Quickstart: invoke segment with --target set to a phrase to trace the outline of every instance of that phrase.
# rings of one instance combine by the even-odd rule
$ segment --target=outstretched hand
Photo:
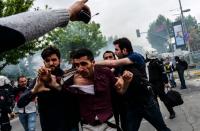
[[[83,10],[86,12],[87,12],[87,14],[91,15],[90,8],[86,5],[84,4],[89,0],[81,0],[77,1],[68,8],[69,13],[70,17],[71,22],[72,21],[76,21],[80,20],[79,15],[80,11]]]

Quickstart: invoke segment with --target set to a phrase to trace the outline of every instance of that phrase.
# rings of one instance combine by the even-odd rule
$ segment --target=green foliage
[[[106,45],[106,39],[102,34],[100,31],[100,25],[93,22],[89,24],[85,24],[80,22],[74,22],[69,24],[66,28],[58,28],[44,36],[41,39],[32,41],[32,42],[27,43],[18,48],[5,52],[1,53],[0,58],[0,72],[8,65],[15,65],[19,63],[19,61],[25,57],[32,55],[37,51],[45,47],[50,44],[55,44],[59,47],[61,51],[62,57],[66,59],[66,61],[69,60],[69,52],[81,47],[86,47],[92,50],[95,55],[96,55],[100,54],[99,49]],[[33,4],[33,0],[0,0],[0,17],[3,17],[27,11]],[[46,9],[52,9],[47,6],[46,5]],[[25,69],[20,69],[24,72]],[[35,9],[39,11],[39,8]],[[21,65],[20,68],[22,67]]]
[[[3,15],[3,17],[15,14],[26,11],[33,5],[33,1],[35,0],[0,0],[0,14],[1,18]]]
[[[198,27],[197,21],[195,17],[193,17],[190,15],[186,17],[185,16],[185,20],[187,28],[187,29],[189,32],[193,29]]]
[[[191,51],[199,51],[200,49],[200,31],[199,33],[198,28],[194,28],[190,30],[190,38],[189,42]]]
[[[15,49],[10,50],[6,52],[1,53],[0,58],[1,63],[0,64],[0,72],[6,65],[17,64],[18,64],[20,59],[21,59],[28,56],[29,55],[33,55],[35,51],[37,51],[41,49],[44,45],[42,46],[35,46],[39,44],[39,42],[35,40],[36,41],[34,41],[27,43],[26,44]]]
[[[149,42],[152,46],[153,48],[157,49],[159,53],[166,52],[167,48],[166,43],[167,45],[167,41],[170,36],[170,32],[171,32],[170,30],[171,24],[170,20],[161,15],[159,15],[157,19],[155,20],[157,21],[152,22],[149,27],[148,33],[148,37],[147,38]]]
[[[60,50],[62,55],[62,59],[65,61],[69,61],[70,55],[69,57],[70,52],[71,52],[79,48],[87,48],[92,50],[95,56],[99,55],[100,51],[99,50],[106,45],[106,39],[102,34],[100,30],[100,25],[95,23],[96,22],[92,22],[88,24],[85,24],[81,22],[72,22],[65,28],[55,30],[50,33],[49,34],[45,39],[45,41],[52,43],[57,46]]]
[[[152,47],[156,49],[161,53],[168,51],[166,47],[169,46],[167,40],[172,37],[174,37],[173,27],[172,26],[172,22],[168,19],[161,15],[160,14],[156,20],[157,21],[152,22],[149,27],[148,33],[148,37],[147,37],[149,42],[152,46]],[[190,34],[190,43],[192,47],[192,48],[197,47],[199,47],[200,46],[195,44],[199,44],[199,40],[200,36],[197,30],[195,32],[194,28],[195,29],[198,27],[196,18],[190,15],[186,17],[184,17],[184,18],[187,28],[187,29]],[[175,21],[179,21],[181,20],[180,16],[178,17],[177,17]],[[170,48],[171,50],[171,47]]]

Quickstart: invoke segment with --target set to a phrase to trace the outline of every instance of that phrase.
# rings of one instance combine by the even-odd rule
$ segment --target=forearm
[[[104,60],[100,61],[96,61],[95,64],[98,65],[107,66],[112,67],[116,67],[118,63],[117,62],[116,60]]]
[[[39,37],[43,35],[49,31],[57,27],[66,26],[69,20],[69,14],[67,10],[65,9],[61,9],[63,10],[58,10],[40,11],[26,12],[10,16],[6,17],[0,19],[0,24],[7,27],[14,29],[22,33],[24,36],[26,40],[32,40]]]

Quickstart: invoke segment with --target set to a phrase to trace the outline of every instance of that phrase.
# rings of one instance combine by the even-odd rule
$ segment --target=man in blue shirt
[[[122,129],[128,131],[138,131],[142,120],[144,118],[152,124],[157,130],[162,131],[170,131],[170,130],[166,125],[162,117],[162,115],[158,106],[157,102],[153,99],[153,95],[152,90],[148,81],[147,80],[145,60],[143,56],[141,54],[134,52],[130,41],[126,38],[121,38],[113,42],[115,49],[115,53],[118,57],[120,59],[114,60],[108,60],[96,62],[97,65],[104,65],[116,67],[116,66],[120,66],[125,70],[131,71],[133,73],[134,77],[134,78],[130,84],[126,92],[123,96],[123,101],[124,113],[121,117]]]

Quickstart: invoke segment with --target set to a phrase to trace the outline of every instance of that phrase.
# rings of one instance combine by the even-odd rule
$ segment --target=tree
[[[49,35],[44,38],[48,43],[50,42],[55,45],[60,49],[62,55],[62,59],[66,62],[69,61],[70,55],[70,53],[78,48],[86,48],[91,49],[94,54],[94,56],[96,56],[100,54],[100,49],[105,46],[106,46],[106,39],[102,34],[100,30],[100,25],[95,23],[96,22],[92,22],[88,24],[84,24],[83,22],[72,22],[65,28],[55,30],[50,33],[49,34]]]
[[[196,51],[200,50],[200,32],[198,30],[198,24],[196,18],[191,16],[190,14],[189,16],[185,17],[185,21],[187,28],[188,31],[190,35],[189,40],[190,47],[191,51]]]
[[[52,44],[56,46],[60,49],[62,57],[62,59],[65,63],[69,61],[69,55],[72,51],[82,47],[91,49],[96,57],[98,55],[100,54],[100,49],[105,46],[107,42],[105,37],[102,34],[100,30],[100,25],[94,22],[88,23],[90,24],[85,24],[81,22],[71,22],[67,27],[63,28],[57,28],[49,33],[40,38],[41,43],[46,46],[47,45]],[[28,65],[27,63],[25,67],[24,60],[21,59],[19,64],[15,63],[18,64],[15,66],[17,74],[23,74],[31,77],[35,75],[33,72],[33,67],[35,67],[33,63],[31,63],[32,56],[31,58],[30,55],[27,59]],[[9,71],[14,70],[12,65],[11,69],[9,68],[4,68],[6,69],[1,72],[4,74],[6,74],[11,77],[15,77],[17,76],[11,73],[9,75]],[[13,59],[11,54],[9,59],[12,60],[17,56],[14,55],[18,55],[13,52]],[[24,53],[23,48],[19,55],[25,55],[27,58],[26,54],[22,54]],[[26,69],[28,68],[29,70]]]
[[[193,17],[190,15],[186,16],[188,17],[184,17],[184,22],[185,20],[186,27],[188,31],[192,30],[194,28],[198,27],[197,21],[195,17]],[[181,17],[178,17],[174,20],[177,21],[181,21]]]
[[[153,48],[157,49],[159,53],[168,52],[166,51],[170,51],[174,50],[170,46],[168,42],[168,39],[174,37],[174,35],[172,23],[170,20],[161,15],[160,14],[156,20],[157,21],[152,22],[149,27],[148,33],[148,37],[147,38],[149,42],[152,46]],[[199,50],[199,42],[200,34],[197,29],[198,27],[197,21],[194,16],[193,18],[190,14],[189,16],[185,17],[184,18],[185,23],[187,27],[187,31],[188,31],[190,35],[190,39],[189,42],[191,46],[191,50],[193,51],[195,50]],[[175,21],[180,21],[181,19],[180,15],[179,17],[176,18]],[[167,46],[169,47],[167,50]]]
[[[148,37],[147,38],[149,42],[152,46],[153,48],[157,49],[159,53],[162,53],[167,51],[167,49],[168,43],[167,43],[169,38],[170,38],[171,34],[170,36],[171,30],[170,32],[171,24],[170,20],[161,15],[159,15],[157,19],[155,20],[157,21],[152,22],[149,27],[148,33]]]
[[[33,1],[35,0],[0,0],[0,16],[3,17],[15,14],[26,11],[33,5]]]
[[[52,43],[56,45],[61,49],[62,57],[66,59],[66,62],[69,58],[69,51],[73,51],[75,49],[79,47],[86,47],[90,49],[92,49],[94,54],[97,55],[99,54],[99,49],[103,47],[106,43],[106,39],[105,38],[100,31],[100,25],[93,22],[90,22],[92,23],[85,25],[87,24],[80,23],[76,22],[78,23],[70,23],[68,27],[61,29],[62,28],[57,28],[53,31],[49,33],[38,39],[21,46],[15,49],[5,52],[1,53],[0,58],[0,72],[8,65],[17,64],[21,61],[20,60],[27,56],[35,54],[36,51],[40,50],[48,45]],[[3,1],[5,0],[0,0],[0,16],[7,16],[18,13],[26,11],[32,6],[34,0],[11,0]],[[51,9],[46,4],[45,9]],[[35,8],[35,10],[39,10],[39,8]],[[27,72],[22,72],[25,73]]]
[[[199,51],[200,49],[200,33],[197,28],[194,28],[190,30],[190,37],[189,42],[191,51]]]
[[[189,42],[191,51],[196,51],[200,50],[200,32],[198,30],[198,24],[196,18],[191,16],[191,15],[186,16],[188,17],[184,17],[185,25],[186,23],[186,28],[188,32],[190,37],[189,38]],[[176,20],[176,21],[180,21],[181,19],[181,17],[177,17]]]

